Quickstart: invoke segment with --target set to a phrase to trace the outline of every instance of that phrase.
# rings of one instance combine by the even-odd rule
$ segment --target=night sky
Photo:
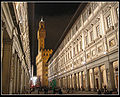
[[[68,25],[70,21],[78,7],[80,3],[34,3],[34,7],[33,9],[33,5],[29,3],[29,17],[28,15],[29,19],[30,38],[31,48],[30,46],[31,50],[31,53],[32,65],[34,65],[34,75],[36,75],[36,64],[35,66],[36,62],[36,57],[38,53],[38,48],[37,33],[39,25],[39,21],[41,20],[41,17],[43,17],[45,22],[46,27],[46,31],[45,48],[48,49],[52,49],[54,51],[57,49],[58,45],[60,42],[62,38],[60,37],[65,35],[63,34],[65,33],[63,33],[65,29]]]
[[[53,49],[53,51],[56,49],[58,41],[61,41],[59,40],[68,24],[70,21],[70,20],[74,14],[76,10],[77,9],[79,4],[77,2],[76,4],[74,3],[75,4],[69,3],[70,4],[66,3],[53,3],[55,4],[50,3],[44,4],[46,3],[36,3],[35,6],[35,28],[36,32],[38,31],[39,23],[39,22],[41,18],[41,16],[43,16],[46,26],[46,32],[45,47],[47,49]],[[36,48],[39,48],[37,47],[38,45],[36,44]],[[37,33],[35,34],[37,35]],[[35,37],[37,38],[37,36]]]

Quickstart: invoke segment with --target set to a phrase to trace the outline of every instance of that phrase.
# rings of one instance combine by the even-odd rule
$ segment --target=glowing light
[[[107,52],[104,52],[105,55]]]
[[[83,64],[87,63],[85,62],[85,61],[81,63]]]
[[[33,77],[31,77],[31,79],[33,83],[33,85],[35,85],[37,80],[37,77],[35,76]]]

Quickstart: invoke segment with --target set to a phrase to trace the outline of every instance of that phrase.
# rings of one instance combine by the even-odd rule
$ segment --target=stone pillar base
[[[94,88],[89,89],[92,91],[98,91]]]
[[[77,88],[78,91],[80,91],[80,88]]]
[[[90,88],[86,88],[85,91],[90,91]]]

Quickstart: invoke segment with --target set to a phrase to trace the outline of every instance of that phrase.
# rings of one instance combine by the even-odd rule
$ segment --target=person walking
[[[62,94],[62,90],[60,89],[59,88],[58,94]]]

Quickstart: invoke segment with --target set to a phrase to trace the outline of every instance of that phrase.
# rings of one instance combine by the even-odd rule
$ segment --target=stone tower
[[[44,41],[46,36],[45,23],[43,20],[43,18],[41,18],[41,21],[39,23],[38,36],[37,34],[38,38],[38,53],[42,48],[43,50],[45,46]]]
[[[48,86],[48,67],[47,63],[46,63],[53,51],[52,52],[52,48],[51,50],[47,49],[46,51],[45,46],[45,38],[46,36],[45,23],[43,20],[43,19],[42,17],[40,22],[39,23],[39,27],[37,35],[38,33],[37,37],[38,41],[38,54],[36,58],[37,72],[37,77],[41,78],[40,79],[41,84],[40,82],[40,84],[42,87],[47,86]]]

